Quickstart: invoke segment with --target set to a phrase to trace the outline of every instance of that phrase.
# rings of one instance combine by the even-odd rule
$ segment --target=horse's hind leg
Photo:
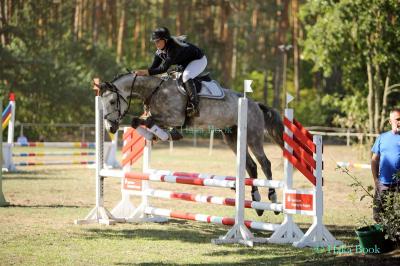
[[[261,166],[262,170],[264,174],[268,180],[272,180],[271,162],[269,161],[264,152],[263,145],[263,137],[259,138],[261,139],[252,139],[255,141],[249,141],[249,146],[252,152]],[[275,188],[269,188],[268,193],[268,198],[271,202],[276,203],[277,201],[277,197],[276,193]],[[280,213],[275,211],[275,215]]]
[[[237,130],[238,129],[234,128],[228,133],[224,132],[223,135],[224,139],[227,144],[236,155],[237,155]],[[250,177],[253,178],[257,178],[257,166],[253,159],[251,157],[247,149],[246,151],[246,170]],[[261,197],[257,187],[256,186],[252,186],[251,192],[252,200],[255,201],[260,201]],[[256,209],[256,212],[258,216],[262,216],[262,215],[264,211],[262,210]]]

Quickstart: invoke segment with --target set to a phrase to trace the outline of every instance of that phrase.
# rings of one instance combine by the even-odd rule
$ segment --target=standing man
[[[390,191],[394,191],[400,180],[395,178],[396,175],[400,175],[400,108],[395,108],[391,110],[390,115],[389,122],[391,126],[391,130],[378,136],[371,150],[373,153],[371,161],[371,169],[375,185],[375,189],[373,213],[373,217],[376,222],[381,222],[380,215],[383,211],[383,205],[386,196]]]

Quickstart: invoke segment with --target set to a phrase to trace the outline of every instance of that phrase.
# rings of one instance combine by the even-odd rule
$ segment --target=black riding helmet
[[[169,40],[171,37],[169,30],[165,27],[161,27],[154,30],[151,37],[151,41],[155,41],[160,39]]]

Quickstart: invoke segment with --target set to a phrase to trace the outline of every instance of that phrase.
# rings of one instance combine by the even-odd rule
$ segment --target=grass
[[[21,172],[3,174],[3,189],[6,199],[13,205],[0,209],[0,265],[198,265],[363,265],[367,264],[384,265],[391,265],[400,258],[399,251],[380,255],[364,255],[355,253],[355,247],[358,243],[354,231],[359,221],[365,219],[370,222],[371,210],[367,208],[367,203],[353,202],[354,195],[349,185],[352,181],[339,171],[335,171],[335,157],[339,161],[366,161],[358,158],[359,154],[357,149],[340,146],[325,146],[324,150],[325,166],[324,174],[325,188],[325,223],[333,235],[344,242],[347,248],[353,250],[349,254],[313,248],[298,249],[288,245],[263,244],[251,248],[238,245],[228,245],[218,246],[211,244],[210,240],[225,234],[229,228],[221,226],[180,220],[172,220],[164,224],[119,224],[111,226],[91,225],[78,226],[73,224],[74,219],[84,218],[94,206],[95,196],[94,170],[81,166],[40,166],[20,168]],[[203,146],[195,148],[185,145],[175,145],[174,153],[170,154],[167,145],[158,144],[154,150],[152,164],[153,168],[235,175],[235,156],[222,145],[216,145],[212,155],[208,156],[208,149]],[[177,201],[163,201],[155,199],[151,201],[155,206],[191,212],[225,216],[234,216],[234,208]],[[154,188],[222,196],[234,197],[234,192],[224,189],[153,183]],[[111,210],[120,199],[119,180],[111,178],[105,180],[105,206]],[[274,146],[266,145],[265,150],[272,163],[274,179],[282,179],[283,167],[281,152]],[[269,212],[259,219],[253,210],[246,210],[246,218],[269,222],[281,222],[283,217]],[[352,173],[368,184],[372,184],[372,177],[368,170],[352,169]],[[295,216],[295,220],[305,232],[313,220],[306,216]],[[295,176],[295,187],[300,188],[309,188],[306,180],[296,171]],[[270,233],[254,232],[256,236],[267,237]],[[265,201],[267,191],[262,189],[262,196]]]

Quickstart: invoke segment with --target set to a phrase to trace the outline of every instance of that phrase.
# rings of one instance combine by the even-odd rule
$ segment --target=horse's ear
[[[99,90],[101,90],[101,85],[103,84],[93,83],[94,87],[95,87]]]

